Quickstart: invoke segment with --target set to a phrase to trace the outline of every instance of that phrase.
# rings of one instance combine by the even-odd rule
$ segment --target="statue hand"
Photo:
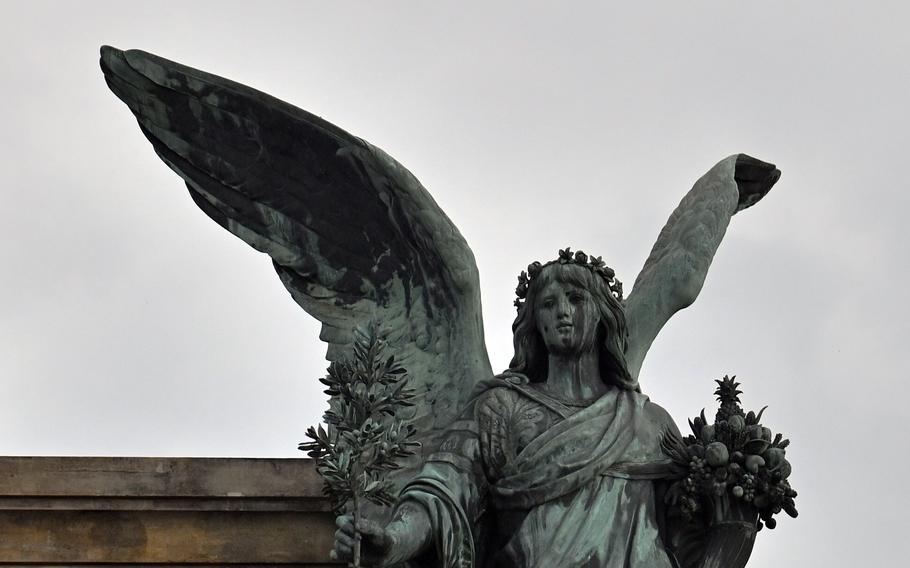
[[[355,532],[353,517],[349,515],[342,515],[336,518],[336,525],[339,527],[335,534],[335,545],[329,556],[334,560],[349,561],[353,560],[356,535],[359,531],[361,542],[361,565],[373,567],[383,567],[391,565],[390,556],[393,540],[387,529],[374,521],[367,519],[361,519],[358,523]]]
[[[385,527],[376,522],[368,519],[360,519],[355,530],[353,517],[349,515],[342,515],[336,518],[338,529],[335,534],[335,545],[329,556],[336,560],[352,561],[357,532],[361,536],[361,563],[366,566],[382,568],[395,565],[413,558],[420,554],[430,544],[430,523],[428,514],[422,506],[412,503],[403,503],[397,509],[394,519]]]
[[[739,192],[739,200],[736,211],[740,211],[755,204],[767,194],[780,177],[781,172],[772,164],[761,161],[745,154],[739,154],[736,159],[734,176]]]

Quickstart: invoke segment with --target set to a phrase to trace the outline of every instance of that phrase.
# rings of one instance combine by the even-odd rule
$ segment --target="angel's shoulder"
[[[479,414],[492,414],[504,416],[512,414],[521,403],[523,397],[515,390],[504,384],[490,387],[478,397],[476,411]]]
[[[651,423],[653,427],[659,431],[663,431],[669,429],[678,432],[678,427],[668,411],[658,404],[645,397],[646,399],[644,404],[645,418]]]

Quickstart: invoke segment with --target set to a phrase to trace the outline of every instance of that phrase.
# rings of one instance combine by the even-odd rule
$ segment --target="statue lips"
[[[555,328],[558,341],[562,344],[562,348],[574,351],[580,348],[581,338],[577,337],[576,331],[578,328],[570,321],[565,321],[557,324]]]

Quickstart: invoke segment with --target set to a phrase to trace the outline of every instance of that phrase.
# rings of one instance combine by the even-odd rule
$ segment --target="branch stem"
[[[360,560],[361,556],[361,542],[362,538],[358,526],[360,522],[360,505],[358,496],[355,490],[353,497],[353,501],[354,513],[353,511],[354,522],[355,538],[353,554],[353,560],[352,564],[353,568],[361,568],[361,564]]]

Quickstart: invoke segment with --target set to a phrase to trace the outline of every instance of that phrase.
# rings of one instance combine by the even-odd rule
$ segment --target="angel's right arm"
[[[502,431],[512,408],[502,400],[503,389],[490,389],[473,400],[458,421],[454,422],[444,434],[435,452],[429,456],[420,474],[403,488],[395,514],[403,509],[415,518],[422,518],[430,527],[430,535],[415,565],[449,568],[471,564],[468,559],[476,560],[481,551],[474,548],[487,505],[489,486],[493,482],[502,460],[500,453]],[[413,511],[417,506],[421,509],[415,516]]]

